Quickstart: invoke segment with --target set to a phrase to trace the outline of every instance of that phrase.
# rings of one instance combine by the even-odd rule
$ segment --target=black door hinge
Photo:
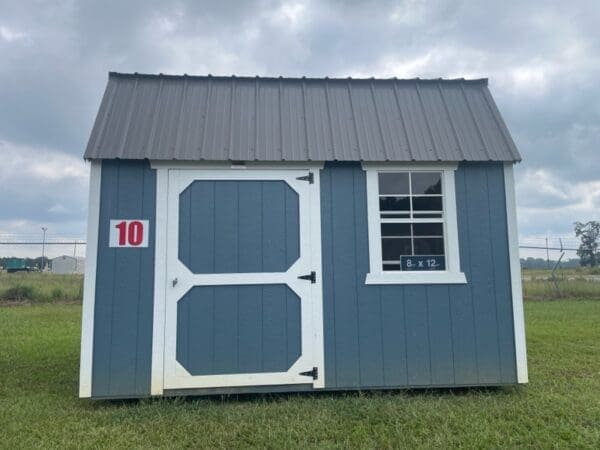
[[[313,380],[316,380],[318,377],[318,369],[317,367],[313,367],[313,369],[309,371],[299,373],[299,375],[305,376],[309,376],[313,378]]]
[[[316,272],[312,271],[311,270],[310,274],[299,276],[298,275],[298,279],[309,280],[310,280],[312,284],[316,283]]]
[[[314,176],[312,172],[309,172],[309,174],[305,176],[298,177],[296,178],[297,180],[308,181],[310,185],[314,183]]]

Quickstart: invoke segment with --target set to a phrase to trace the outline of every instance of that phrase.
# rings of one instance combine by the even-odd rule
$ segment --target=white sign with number
[[[110,220],[109,247],[148,247],[149,224],[148,220],[117,219],[115,220]]]

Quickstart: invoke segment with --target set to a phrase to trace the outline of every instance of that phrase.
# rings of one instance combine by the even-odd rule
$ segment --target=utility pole
[[[545,239],[546,244],[547,262],[547,269],[550,269],[549,256],[548,238],[546,235],[546,241]]]
[[[41,271],[44,271],[44,265],[45,247],[45,239],[47,228],[48,227],[42,227],[43,234],[42,245],[42,254]]]
[[[78,263],[76,252],[77,246],[77,240],[75,240],[74,244],[74,248],[73,257],[75,261],[75,266],[74,273],[77,273],[77,269]]]

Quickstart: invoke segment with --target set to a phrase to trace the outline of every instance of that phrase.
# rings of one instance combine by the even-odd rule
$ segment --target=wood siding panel
[[[299,258],[299,205],[297,193],[282,181],[212,181],[196,180],[180,194],[179,229],[179,259],[194,273],[237,273],[260,272],[284,272]]]
[[[495,237],[491,240],[493,264],[495,274],[494,287],[496,294],[496,311],[498,323],[499,355],[500,361],[501,379],[506,382],[512,382],[516,376],[515,369],[512,364],[516,357],[515,353],[514,330],[513,311],[511,302],[502,301],[507,298],[511,298],[511,287],[509,257],[507,250],[509,246],[506,229],[507,217],[506,208],[490,208],[490,235]],[[489,166],[486,170],[487,174],[489,205],[505,204],[504,174]],[[510,322],[510,327],[501,325]]]
[[[498,328],[496,308],[496,293],[494,289],[494,277],[492,247],[493,236],[490,235],[490,206],[488,202],[488,192],[486,170],[485,165],[481,165],[466,177],[466,200],[468,205],[467,218],[469,226],[469,250],[471,262],[471,268],[470,285],[473,298],[474,316],[474,321],[476,332],[476,343],[478,366],[478,378],[480,383],[493,383],[499,381],[500,373],[498,338]]]
[[[239,286],[196,286],[189,290],[178,303],[177,326],[177,360],[193,375],[203,375],[278,372],[286,371],[301,355],[301,323],[300,300],[286,285],[241,285]]]
[[[152,335],[154,268],[155,204],[156,179],[155,171],[151,170],[147,162],[117,160],[102,162],[101,193],[95,302],[93,363],[92,368],[92,397],[144,396],[150,394],[150,379]],[[140,219],[149,221],[149,240],[147,248],[108,248],[110,219]]]
[[[449,285],[450,310],[451,312],[455,383],[463,385],[478,384],[478,365],[477,358],[473,300],[470,283],[465,285]],[[459,238],[459,247],[461,259],[461,267],[469,283],[471,279],[471,268],[469,232],[469,224],[467,219],[468,207],[466,200],[465,170],[458,170],[455,175],[455,185],[457,204],[457,222]]]
[[[413,285],[381,286],[364,284],[368,266],[366,189],[365,174],[358,163],[327,163],[321,175],[321,208],[322,220],[326,388],[439,386],[516,383],[512,319],[507,238],[502,165],[493,163],[461,163],[456,174],[456,190],[461,266],[468,280],[467,285]]]

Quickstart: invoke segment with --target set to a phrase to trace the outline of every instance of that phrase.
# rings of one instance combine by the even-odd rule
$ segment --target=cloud
[[[54,150],[17,145],[10,142],[0,141],[0,152],[4,161],[0,166],[0,184],[3,189],[3,194],[0,198],[0,221],[14,224],[15,230],[24,230],[30,228],[22,224],[32,221],[38,223],[53,223],[55,227],[61,227],[63,222],[74,221],[84,222],[86,208],[89,168],[81,158]]]
[[[563,2],[529,1],[483,2],[440,0],[365,1],[269,0],[173,1],[147,0],[117,1],[37,2],[0,0],[0,55],[0,138],[3,163],[0,167],[0,180],[4,194],[1,202],[0,224],[18,231],[24,220],[37,226],[38,220],[50,220],[64,229],[80,222],[79,234],[84,234],[86,167],[81,159],[105,85],[108,70],[165,73],[313,76],[489,77],[491,90],[524,158],[517,171],[520,220],[525,234],[570,233],[572,221],[599,217],[597,181],[600,164],[600,83],[600,1]],[[15,174],[21,171],[26,174],[23,181]]]
[[[524,168],[518,179],[517,186],[518,195],[517,199],[518,207],[519,230],[522,236],[528,236],[545,235],[566,237],[573,236],[573,222],[578,221],[584,222],[592,220],[598,220],[600,216],[600,179],[589,181],[575,179],[570,181],[558,178],[550,171],[546,169],[536,169],[532,170]]]
[[[20,31],[11,29],[11,28],[1,25],[0,26],[0,39],[1,39],[9,43],[16,41],[26,40],[28,36],[27,33]]]

